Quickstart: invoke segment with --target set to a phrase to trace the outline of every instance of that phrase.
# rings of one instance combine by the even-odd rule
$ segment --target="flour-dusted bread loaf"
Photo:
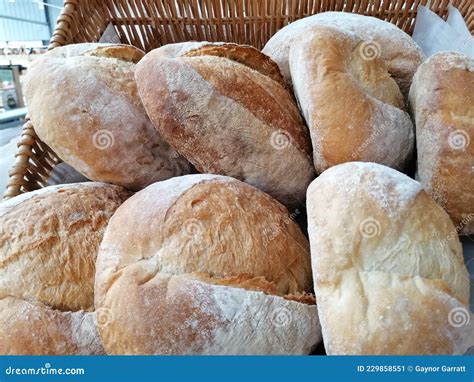
[[[241,45],[230,43],[214,43],[203,41],[199,42],[193,41],[189,42],[185,42],[166,45],[156,50],[156,57],[172,58],[176,58],[184,56],[188,57],[205,56],[213,56],[226,58],[243,64],[273,79],[287,88],[287,84],[277,64],[267,56],[257,51],[253,46]]]
[[[311,290],[311,273],[309,253],[309,243],[282,205],[258,189],[230,177],[198,174],[175,178],[152,185],[133,196],[118,209],[110,222],[99,250],[95,289],[96,308],[108,312],[109,322],[98,328],[106,351],[111,354],[308,354],[320,340],[320,330],[314,297],[305,293]]]
[[[98,183],[83,183],[63,186],[52,186],[16,197],[0,204],[0,354],[36,354],[43,355],[100,354],[104,353],[96,328],[106,318],[102,312],[94,312],[93,291],[96,258],[99,245],[109,219],[120,204],[131,195],[120,187]]]
[[[89,179],[111,183],[135,190],[140,189],[154,182],[190,172],[190,163],[177,154],[162,138],[150,122],[140,101],[134,77],[134,66],[145,55],[140,49],[126,45],[88,44],[78,44],[54,49],[33,62],[28,72],[25,89],[25,94],[29,107],[29,114],[38,136],[55,151],[58,156]]]
[[[387,355],[440,354],[461,354],[474,344],[472,319],[469,309],[470,278],[463,261],[462,248],[452,223],[445,211],[433,201],[417,182],[394,170],[377,164],[353,162],[336,166],[326,171],[311,184],[308,190],[308,219],[314,282],[325,347],[328,354],[353,355],[370,354]]]
[[[158,49],[147,54],[136,67],[136,77],[140,96],[151,119],[164,138],[202,173],[213,173],[231,176],[244,181],[268,193],[284,204],[292,207],[304,201],[306,188],[315,175],[311,162],[311,151],[309,135],[290,92],[284,87],[275,64],[254,48],[232,44],[202,45],[198,50],[188,50],[188,46],[169,48],[164,52]],[[185,55],[174,57],[177,51],[183,51]]]
[[[331,26],[347,32],[352,32],[365,41],[359,47],[359,54],[368,61],[379,57],[386,63],[388,71],[398,84],[403,94],[407,96],[413,76],[418,66],[422,62],[423,56],[422,51],[411,37],[393,24],[373,17],[343,12],[324,12],[293,22],[276,33],[268,42],[262,51],[272,58],[279,66],[285,78],[291,83],[291,77],[289,63],[289,54],[291,45],[305,35],[309,29],[315,26]]]
[[[418,159],[417,164],[417,178],[429,193],[449,214],[459,232],[465,234],[474,234],[474,91],[474,60],[458,53],[442,52],[431,57],[421,65],[415,75],[410,93],[410,107],[416,123],[416,135]]]
[[[334,165],[352,161],[374,162],[397,168],[403,169],[411,158],[414,144],[414,132],[410,116],[404,110],[404,101],[397,84],[390,76],[383,61],[379,59],[366,60],[358,53],[364,41],[353,34],[330,27],[320,26],[305,30],[305,34],[293,43],[289,55],[294,90],[310,131],[313,148],[313,158],[315,169],[319,173]]]

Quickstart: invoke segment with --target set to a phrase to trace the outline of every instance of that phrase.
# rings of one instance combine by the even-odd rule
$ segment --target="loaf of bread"
[[[99,250],[95,289],[96,308],[109,312],[110,322],[98,328],[108,354],[308,354],[320,340],[320,330],[314,297],[305,293],[311,290],[311,271],[309,253],[309,243],[282,205],[258,189],[230,177],[197,174],[175,178],[152,185],[133,196],[118,209],[110,222]]]
[[[432,197],[447,211],[454,223],[458,232],[465,234],[474,234],[474,142],[470,142],[474,137],[474,60],[458,53],[442,52],[431,57],[421,65],[415,75],[410,92],[410,107],[416,123],[416,135],[418,159],[417,164],[417,178]]]
[[[347,355],[363,355],[463,354],[474,342],[474,331],[469,307],[470,279],[463,261],[462,248],[452,223],[445,211],[432,200],[419,183],[392,169],[377,164],[353,162],[333,167],[325,172],[310,185],[307,196],[309,233],[315,290],[325,347],[328,354]]]
[[[0,354],[34,354],[45,355],[100,354],[104,353],[95,325],[100,324],[108,317],[102,312],[94,312],[93,291],[96,258],[100,242],[109,219],[120,204],[129,196],[129,192],[119,187],[100,183],[84,183],[64,186],[52,186],[18,196],[0,204]]]
[[[201,172],[228,175],[246,182],[266,192],[290,208],[304,201],[306,188],[315,175],[311,160],[311,151],[309,135],[291,94],[282,84],[282,80],[274,63],[254,48],[232,44],[202,45],[196,50],[188,50],[189,45],[154,50],[146,55],[136,67],[136,76],[139,93],[150,118],[163,137]],[[185,52],[182,56],[174,57],[178,52]]]
[[[272,58],[279,66],[285,78],[291,83],[291,77],[289,63],[289,53],[293,42],[297,41],[307,33],[313,26],[331,26],[347,32],[353,32],[364,41],[358,48],[358,52],[363,58],[369,61],[379,57],[386,63],[388,71],[398,84],[403,94],[407,96],[413,76],[418,66],[423,61],[423,55],[421,50],[411,37],[393,24],[376,18],[357,14],[342,12],[323,12],[294,22],[278,31],[268,42],[262,51]]]
[[[52,148],[59,157],[89,179],[111,183],[135,190],[140,189],[154,182],[190,172],[190,163],[177,154],[161,137],[149,120],[138,96],[134,75],[135,64],[143,57],[144,53],[135,47],[124,45],[90,44],[78,44],[54,49],[33,62],[27,74],[25,93],[29,108],[29,114],[39,138]]]
[[[354,34],[330,27],[318,26],[310,29],[305,29],[305,34],[292,44],[289,55],[290,68],[292,76],[294,90],[304,117],[309,128],[313,147],[313,158],[315,169],[319,173],[337,164],[354,161],[374,162],[397,168],[403,169],[411,158],[414,144],[413,126],[409,114],[403,110],[404,104],[403,97],[397,84],[390,76],[382,59],[366,60],[358,53],[364,42]]]
[[[265,75],[275,80],[283,86],[287,88],[287,83],[283,76],[277,64],[267,56],[257,51],[253,46],[241,45],[230,43],[214,43],[203,41],[200,42],[192,41],[188,42],[170,44],[166,45],[156,50],[155,58],[161,57],[164,58],[178,58],[184,56],[188,57],[207,56],[213,56],[226,58],[240,63]]]

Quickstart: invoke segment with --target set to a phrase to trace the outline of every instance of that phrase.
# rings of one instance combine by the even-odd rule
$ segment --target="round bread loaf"
[[[43,355],[100,354],[104,353],[96,328],[96,321],[102,323],[101,312],[94,313],[93,288],[95,272],[95,262],[100,242],[109,219],[119,205],[129,196],[129,192],[119,187],[100,183],[81,183],[67,186],[52,186],[16,197],[0,204],[0,354],[36,354]]]
[[[433,201],[417,182],[394,170],[377,164],[352,162],[336,166],[326,171],[311,184],[308,190],[308,220],[314,282],[325,347],[328,354],[347,355],[375,354],[380,355],[452,354],[462,354],[474,343],[472,322],[469,307],[470,279],[463,261],[462,248],[452,223],[445,211]]]
[[[315,175],[311,162],[311,150],[309,136],[292,96],[278,79],[277,68],[267,57],[254,48],[232,44],[202,46],[196,50],[189,51],[185,48],[166,48],[165,53],[159,49],[149,52],[136,68],[136,78],[141,99],[153,123],[167,141],[202,173],[212,173],[231,176],[246,182],[266,192],[287,206],[294,206],[304,202],[306,188]],[[172,57],[179,51],[186,52],[184,56]]]
[[[111,183],[135,190],[140,189],[154,182],[190,172],[190,164],[181,157],[164,141],[148,119],[138,96],[134,75],[134,66],[145,55],[140,49],[126,45],[88,44],[78,44],[54,49],[33,62],[28,72],[25,89],[25,94],[29,107],[29,115],[39,137],[54,150],[57,155],[89,179]]]
[[[403,94],[407,96],[414,73],[423,59],[422,51],[411,37],[393,24],[373,17],[343,12],[323,12],[294,22],[278,31],[268,42],[262,51],[272,58],[279,66],[285,78],[291,83],[291,77],[289,63],[289,54],[292,44],[304,36],[313,26],[331,26],[347,32],[352,32],[365,41],[360,47],[359,53],[362,57],[369,61],[375,58],[380,58],[386,63],[388,71],[398,84]]]
[[[396,83],[390,76],[383,61],[379,59],[367,60],[360,55],[359,51],[364,42],[353,34],[330,27],[320,26],[305,30],[304,34],[292,45],[289,56],[294,89],[301,109],[308,125],[313,145],[313,158],[315,169],[319,173],[334,165],[354,161],[374,162],[401,169],[405,168],[412,155],[414,143],[413,126],[409,115],[403,110],[404,104],[403,97]]]
[[[420,66],[415,75],[409,97],[411,110],[416,123],[416,135],[418,157],[417,170],[417,178],[433,198],[448,212],[458,231],[463,234],[474,234],[474,141],[474,106],[474,60],[458,53],[444,52],[432,56]]]
[[[309,254],[309,243],[283,206],[256,188],[229,177],[198,174],[175,178],[152,185],[133,196],[117,210],[110,222],[99,250],[95,289],[96,308],[108,312],[109,323],[98,328],[105,348],[109,354],[307,354],[320,340],[320,331],[314,297],[305,293],[311,289],[311,272]]]

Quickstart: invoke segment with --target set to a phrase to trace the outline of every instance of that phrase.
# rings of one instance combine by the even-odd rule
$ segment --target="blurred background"
[[[31,62],[37,57],[45,52],[63,5],[63,0],[0,0],[0,191],[1,196],[5,188],[9,170],[14,160],[14,154],[26,113],[26,109],[22,89],[23,78]]]

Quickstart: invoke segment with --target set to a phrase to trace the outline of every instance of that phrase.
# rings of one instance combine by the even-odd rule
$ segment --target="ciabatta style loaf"
[[[325,347],[328,354],[381,355],[463,354],[474,342],[474,329],[469,307],[470,280],[463,258],[462,249],[453,224],[444,210],[433,201],[418,182],[390,168],[376,164],[355,162],[336,166],[326,171],[311,184],[308,190],[308,219],[314,282]]]

